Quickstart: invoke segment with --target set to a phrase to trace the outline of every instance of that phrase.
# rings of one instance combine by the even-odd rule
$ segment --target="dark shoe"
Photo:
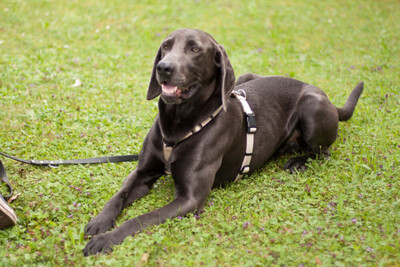
[[[17,217],[14,211],[7,203],[1,195],[0,196],[0,229],[2,229],[13,226],[17,223]]]

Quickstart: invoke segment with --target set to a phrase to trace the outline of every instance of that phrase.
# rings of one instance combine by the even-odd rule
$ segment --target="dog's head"
[[[225,100],[230,94],[234,87],[235,81],[235,77],[233,69],[223,47],[216,42],[210,35],[200,30],[186,29],[181,29],[175,31],[164,39],[158,51],[155,59],[147,95],[148,100],[153,99],[161,94],[162,100],[167,104],[179,104],[197,99],[201,101],[206,101],[216,90],[220,90],[222,101],[225,109]]]

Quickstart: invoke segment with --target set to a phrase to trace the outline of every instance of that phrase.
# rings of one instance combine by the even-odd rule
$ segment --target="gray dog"
[[[343,108],[337,108],[329,100],[325,93],[316,87],[297,80],[278,76],[264,77],[253,74],[246,74],[240,77],[235,85],[235,75],[224,49],[208,34],[200,30],[180,29],[172,33],[163,40],[156,56],[147,95],[148,101],[161,95],[158,104],[159,112],[144,142],[137,167],[126,179],[121,188],[108,202],[100,213],[88,223],[85,229],[86,235],[93,236],[82,252],[86,255],[112,251],[112,246],[120,243],[128,236],[133,235],[149,226],[163,223],[166,219],[201,211],[205,201],[212,188],[220,187],[240,178],[246,173],[250,173],[261,166],[274,155],[292,151],[304,151],[304,155],[292,158],[283,167],[291,172],[305,168],[306,160],[329,156],[328,150],[337,137],[338,122],[350,119],[363,89],[363,82],[356,86]],[[111,231],[120,212],[138,199],[146,195],[158,178],[171,172],[175,185],[175,200],[161,208],[129,220]]]

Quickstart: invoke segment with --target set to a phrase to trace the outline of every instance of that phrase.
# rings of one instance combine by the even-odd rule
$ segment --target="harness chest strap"
[[[250,164],[252,156],[254,145],[254,135],[257,129],[256,127],[255,116],[246,100],[246,94],[244,90],[240,89],[232,92],[232,95],[237,98],[240,102],[243,108],[246,119],[247,124],[246,145],[246,149],[245,154],[239,173],[235,179],[235,182],[242,178],[244,174],[249,172],[250,168]],[[223,107],[221,105],[214,113],[201,123],[195,126],[194,129],[187,134],[181,139],[175,143],[175,145],[198,132],[204,128],[215,117],[219,114]],[[167,164],[165,172],[170,175],[169,160],[170,156],[172,152],[174,146],[169,146],[163,141],[163,155],[164,159]]]
[[[236,178],[235,177],[235,182],[242,178],[244,175],[250,171],[250,165],[254,147],[254,136],[257,130],[256,126],[255,115],[251,109],[246,99],[246,94],[244,90],[241,89],[233,91],[232,95],[236,97],[240,102],[243,108],[246,119],[247,125],[246,142],[246,146],[245,155],[239,172]]]
[[[187,133],[184,137],[179,140],[172,146],[167,145],[163,140],[163,155],[164,159],[167,164],[166,171],[165,169],[166,174],[170,174],[169,161],[170,156],[175,145],[179,144],[181,142],[186,139],[195,134],[201,130],[210,122],[216,117],[223,108],[222,104],[221,106],[216,109],[211,115],[202,122],[194,127],[191,131]]]

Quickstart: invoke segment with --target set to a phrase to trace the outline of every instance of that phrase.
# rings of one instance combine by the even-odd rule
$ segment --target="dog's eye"
[[[200,48],[196,47],[192,47],[191,50],[196,53],[200,52]]]
[[[169,50],[170,49],[169,42],[166,42],[162,44],[161,47],[165,50]]]

